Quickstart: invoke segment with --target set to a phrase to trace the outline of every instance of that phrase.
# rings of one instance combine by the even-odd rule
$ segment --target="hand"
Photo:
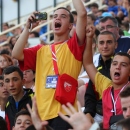
[[[32,29],[37,26],[40,22],[41,21],[36,21],[35,18],[35,14],[39,12],[36,11],[32,13],[29,17],[26,24],[26,28],[29,29],[30,29],[32,23]]]
[[[86,114],[87,118],[92,122],[90,123],[94,123],[94,118],[90,115],[92,114],[88,113]]]
[[[84,114],[81,110],[81,106],[80,106],[79,102],[77,102],[78,108],[78,113],[73,106],[69,103],[67,103],[67,107],[64,105],[62,105],[62,107],[64,110],[69,116],[70,117],[68,117],[64,115],[60,112],[59,111],[59,116],[64,120],[70,124],[73,128],[75,130],[88,130],[91,126],[92,125],[90,121]]]
[[[95,27],[92,25],[91,25],[87,27],[86,30],[86,37],[88,37],[93,38],[93,37],[95,33]]]
[[[32,99],[32,104],[33,112],[29,104],[27,104],[27,107],[32,119],[33,125],[35,126],[36,130],[46,130],[46,127],[45,126],[49,123],[46,121],[42,121],[40,118],[38,111],[36,102],[36,98],[34,96]]]

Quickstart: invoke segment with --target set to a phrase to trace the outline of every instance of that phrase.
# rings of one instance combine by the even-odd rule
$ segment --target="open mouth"
[[[117,77],[121,76],[120,75],[120,73],[119,72],[115,72],[114,76]]]
[[[60,28],[61,27],[61,23],[57,22],[55,22],[55,28]]]

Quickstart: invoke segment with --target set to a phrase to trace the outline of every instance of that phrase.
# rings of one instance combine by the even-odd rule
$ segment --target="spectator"
[[[31,89],[23,89],[23,83],[24,83],[23,79],[23,75],[22,71],[17,67],[15,66],[11,66],[9,67],[5,69],[4,69],[3,73],[4,79],[4,84],[11,96],[8,99],[5,110],[6,116],[6,120],[8,123],[8,130],[12,129],[12,128],[14,125],[14,120],[15,114],[23,109],[27,109],[26,106],[27,103],[29,103],[31,107],[32,105],[31,97],[33,96],[33,93]]]
[[[125,119],[130,117],[130,87],[127,87],[127,88],[123,90],[120,94],[121,104],[123,112],[123,115]]]
[[[24,83],[25,88],[29,88],[33,90],[34,92],[35,88],[34,89],[35,81],[35,71],[34,71],[30,69],[28,70],[23,71],[23,75]]]
[[[23,66],[24,70],[29,69],[35,70],[35,65],[36,67],[36,85],[35,83],[36,91],[35,89],[39,113],[42,120],[48,120],[50,126],[55,129],[60,130],[65,130],[69,128],[71,128],[69,124],[63,121],[58,115],[58,111],[61,110],[61,103],[56,100],[54,94],[55,96],[55,90],[57,89],[52,89],[52,87],[56,88],[56,84],[55,82],[53,87],[49,82],[50,75],[53,75],[52,79],[56,79],[58,78],[55,70],[51,69],[54,68],[53,63],[55,64],[54,60],[53,61],[52,56],[56,57],[54,59],[58,59],[58,62],[55,63],[58,64],[58,70],[60,75],[66,73],[72,77],[76,80],[76,82],[82,66],[82,55],[84,50],[85,42],[85,29],[87,22],[87,14],[84,6],[81,0],[73,0],[73,3],[78,15],[77,16],[76,31],[72,38],[69,37],[70,30],[72,29],[73,25],[73,19],[72,15],[67,9],[62,7],[55,10],[53,17],[53,23],[52,21],[53,26],[54,36],[54,44],[50,45],[44,45],[46,46],[39,45],[35,47],[27,49],[24,49],[23,47],[28,38],[29,34],[28,30],[30,26],[30,22],[33,22],[33,29],[37,24],[38,26],[38,21],[34,23],[35,15],[33,14],[31,15],[28,20],[23,32],[17,41],[13,50],[12,56],[21,61],[21,69]],[[56,56],[55,54],[53,55],[54,51],[50,48],[56,49]],[[47,95],[45,97],[41,96],[43,95]],[[75,96],[72,97],[75,99]]]
[[[122,113],[121,105],[120,103],[119,96],[118,96],[123,89],[129,84],[130,66],[130,58],[128,54],[126,53],[120,52],[115,55],[112,62],[110,70],[110,73],[112,81],[106,77],[99,73],[93,64],[92,59],[92,50],[91,52],[92,46],[92,39],[94,32],[94,27],[90,27],[92,28],[88,28],[86,32],[87,32],[87,46],[84,52],[83,60],[84,66],[90,78],[95,85],[96,89],[96,91],[98,91],[102,97],[103,107],[103,128],[105,129],[109,129],[110,125],[112,125],[111,123],[109,126],[109,122],[110,124],[112,118],[117,115],[121,115]],[[118,121],[118,118],[116,118],[117,120],[115,121]],[[103,42],[100,43],[103,44]],[[87,62],[86,60],[87,58]],[[114,97],[116,98],[113,98]]]
[[[77,18],[77,12],[75,11],[70,12],[72,13],[74,20],[74,24],[73,22],[74,26],[76,26]]]
[[[30,114],[27,110],[23,110],[19,111],[18,113],[16,113],[14,121],[14,125],[12,129],[13,130],[20,130],[18,129],[26,130],[26,128],[27,128],[31,125],[33,124],[32,121]]]
[[[127,22],[123,22],[121,26],[122,31],[123,29],[124,35],[125,36],[130,36],[130,33],[128,33],[129,29],[129,23]]]
[[[9,29],[9,27],[8,23],[3,23],[2,28],[3,32],[4,31]],[[14,35],[10,32],[9,32],[5,35],[8,37],[12,36]]]
[[[114,34],[108,31],[103,31],[105,32],[100,33],[97,40],[97,44],[98,50],[100,54],[98,61],[98,65],[97,69],[100,73],[104,75],[110,79],[110,67],[113,57],[115,50],[117,46],[116,38]],[[92,82],[93,81],[89,80],[87,88],[85,95],[85,108],[84,112],[93,122],[93,118],[91,117],[94,117],[94,120],[99,123],[101,123],[102,122],[103,114],[102,102],[101,97],[97,91],[96,91],[95,87]],[[111,44],[108,43],[111,41]]]
[[[126,52],[127,53],[130,47],[130,43],[129,45],[130,41],[130,38],[128,37],[123,37],[122,35],[122,38],[119,34],[119,30],[118,23],[116,19],[116,18],[108,16],[106,17],[105,17],[100,20],[99,27],[99,31],[101,32],[106,31],[106,30],[111,32],[116,35],[116,37],[118,45],[115,51],[115,53],[120,52]]]
[[[93,4],[89,5],[90,10],[95,17],[97,17],[98,8],[99,8],[98,4],[96,3],[91,3]]]
[[[34,38],[39,37],[39,33],[34,31],[32,32],[30,32],[29,37],[30,38]]]
[[[5,120],[0,116],[0,130],[9,130],[7,128],[7,124]]]
[[[3,77],[4,76],[0,75],[0,116],[4,118],[5,120],[5,108],[7,101],[8,96],[9,98],[9,94],[3,82]],[[0,122],[0,124],[1,124],[1,123]]]
[[[88,14],[87,17],[87,25],[94,25],[94,23],[96,19],[94,15],[92,14]]]
[[[113,13],[121,19],[123,19],[124,16],[128,16],[128,11],[124,8],[122,6],[118,6],[116,0],[108,0],[108,12],[115,12]]]
[[[5,54],[0,54],[0,69],[1,73],[0,74],[2,75],[4,69],[8,67],[9,66],[13,65],[13,63],[12,59],[9,55]]]

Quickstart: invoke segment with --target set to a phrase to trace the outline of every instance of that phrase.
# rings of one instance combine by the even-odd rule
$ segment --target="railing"
[[[51,21],[49,17],[50,15],[51,14],[52,14],[55,9],[59,7],[64,7],[69,4],[71,5],[72,4],[72,0],[68,0],[68,1],[62,3],[57,6],[57,7],[46,10],[46,11],[48,15],[47,23],[46,21],[45,23],[38,25],[40,26],[35,27],[32,31],[34,31],[46,25],[47,25],[47,33],[42,34],[45,36],[47,36],[47,43],[51,43],[54,41],[50,41],[49,36],[50,38],[50,34],[54,31],[50,30],[50,25]],[[0,33],[0,36],[9,32],[13,30],[26,24],[26,22],[24,22],[22,23],[17,25],[7,30]],[[91,1],[84,4],[86,6],[87,6],[95,2],[97,2],[97,0],[91,0]],[[104,6],[102,6],[102,0],[99,0],[99,9],[106,7]],[[2,43],[1,42],[0,46],[2,46],[8,43],[8,41],[6,41]],[[72,10],[74,10],[73,6],[72,5]],[[90,11],[89,13],[91,13]]]

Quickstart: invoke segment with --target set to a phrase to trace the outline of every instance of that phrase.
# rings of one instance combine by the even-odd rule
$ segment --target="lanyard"
[[[114,99],[114,88],[112,86],[111,92],[111,96],[113,107],[114,108],[110,111],[113,112],[114,115],[116,115],[116,105],[119,95],[124,89],[128,84],[130,82],[128,81],[126,85],[122,87],[122,88],[118,94],[115,100]]]
[[[58,69],[57,60],[56,54],[64,43],[65,43],[69,40],[66,41],[62,43],[61,44],[57,50],[55,52],[55,44],[50,45],[50,51],[51,49],[53,63],[55,74],[58,75],[59,73]]]

